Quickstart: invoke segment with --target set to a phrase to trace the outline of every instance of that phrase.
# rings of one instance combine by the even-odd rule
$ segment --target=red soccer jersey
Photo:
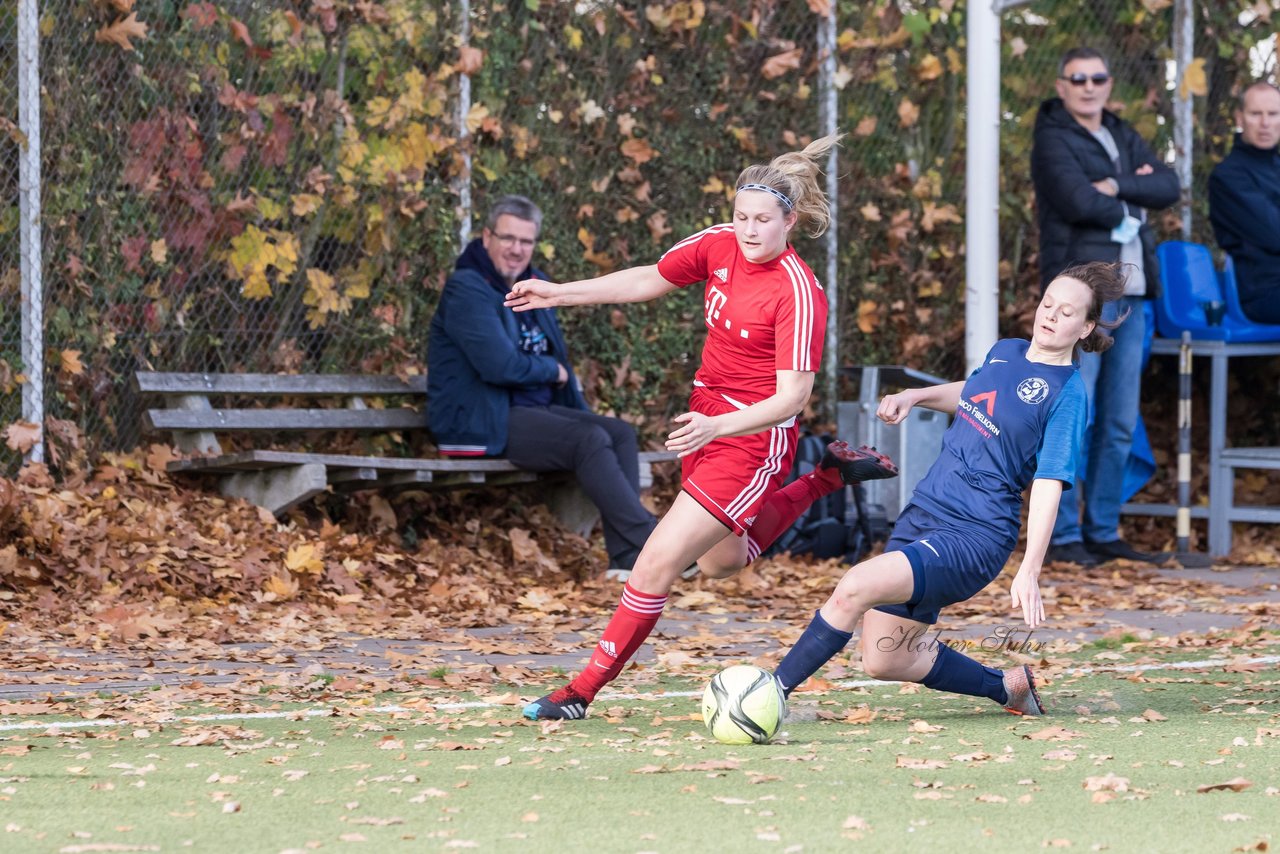
[[[740,252],[731,223],[713,226],[676,244],[658,260],[658,271],[668,281],[681,287],[706,280],[704,320],[708,331],[695,381],[738,405],[751,405],[776,393],[776,371],[785,370],[817,372],[820,368],[828,308],[825,293],[811,271],[790,246],[778,257],[764,264],[750,263]]]

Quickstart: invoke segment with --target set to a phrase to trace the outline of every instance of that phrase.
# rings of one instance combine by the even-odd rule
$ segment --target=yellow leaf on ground
[[[285,558],[285,568],[291,571],[318,574],[323,573],[324,565],[320,551],[315,544],[307,543],[300,543],[290,548]]]
[[[293,598],[299,592],[299,585],[286,570],[285,576],[271,576],[263,585],[264,592],[272,596],[279,602]]]

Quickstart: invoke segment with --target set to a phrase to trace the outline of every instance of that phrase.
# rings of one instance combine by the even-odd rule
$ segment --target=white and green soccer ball
[[[735,665],[721,671],[715,675],[704,691],[702,707],[704,722],[715,739],[726,744],[766,743],[776,734],[786,715],[786,701],[781,689],[773,675],[764,669],[751,665]]]

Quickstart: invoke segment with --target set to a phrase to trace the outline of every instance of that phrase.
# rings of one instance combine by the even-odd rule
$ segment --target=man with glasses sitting
[[[480,236],[465,247],[444,287],[428,333],[428,425],[442,456],[502,456],[526,471],[573,471],[578,484],[599,509],[613,576],[626,575],[657,521],[639,501],[638,445],[635,430],[620,419],[594,414],[586,406],[554,308],[518,313],[504,306],[504,297],[516,281],[547,277],[530,264],[542,221],[541,209],[524,196],[508,195],[496,201]]]
[[[1031,162],[1040,232],[1039,270],[1042,290],[1067,267],[1093,261],[1123,263],[1126,275],[1125,297],[1107,305],[1106,321],[1128,313],[1128,319],[1112,332],[1115,344],[1104,353],[1081,354],[1080,369],[1094,414],[1086,458],[1078,461],[1077,471],[1084,484],[1061,500],[1047,560],[1090,565],[1114,558],[1144,561],[1151,559],[1119,538],[1119,519],[1125,467],[1138,417],[1143,342],[1146,332],[1144,301],[1156,297],[1159,287],[1154,237],[1144,209],[1170,207],[1180,199],[1177,175],[1160,161],[1132,126],[1107,109],[1113,82],[1105,58],[1096,50],[1083,47],[1070,50],[1062,58],[1055,87],[1058,97],[1044,101],[1037,116]],[[1079,503],[1084,505],[1082,524]]]

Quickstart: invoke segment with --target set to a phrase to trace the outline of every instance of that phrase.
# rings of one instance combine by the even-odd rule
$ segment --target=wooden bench
[[[496,458],[416,458],[261,449],[224,452],[218,434],[248,434],[255,444],[278,444],[279,434],[312,431],[408,432],[425,430],[426,378],[335,374],[284,375],[219,373],[174,373],[137,371],[132,379],[135,392],[161,398],[165,406],[144,411],[144,426],[149,432],[169,431],[177,449],[191,456],[168,463],[170,473],[217,475],[222,494],[246,499],[279,515],[326,491],[346,492],[374,489],[439,489],[500,486],[546,480],[553,484],[547,503],[566,526],[578,531],[590,530],[598,514],[570,477],[562,473],[543,474],[519,469],[507,460]],[[652,485],[652,463],[675,459],[673,452],[641,452],[641,487]],[[325,398],[341,402],[333,407],[313,406]],[[306,407],[293,406],[292,399],[306,399]]]

